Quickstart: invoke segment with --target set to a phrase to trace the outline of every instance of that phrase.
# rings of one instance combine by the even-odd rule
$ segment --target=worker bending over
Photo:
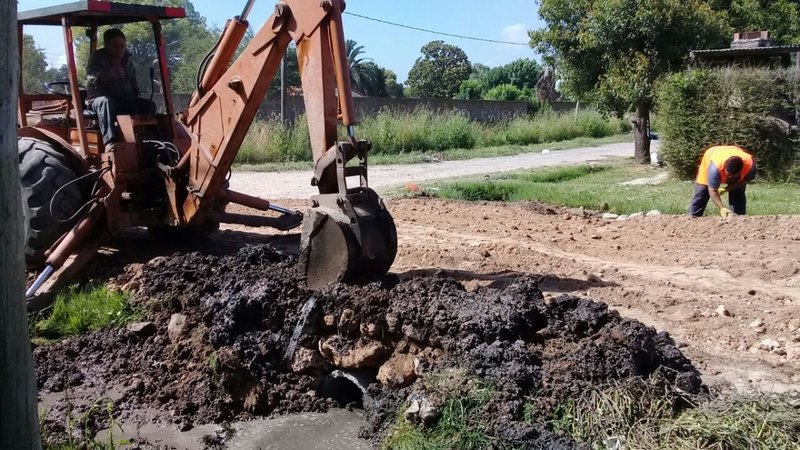
[[[126,47],[126,38],[121,30],[112,28],[105,31],[103,35],[104,47],[97,50],[91,54],[87,67],[87,105],[98,114],[98,125],[103,136],[103,144],[109,145],[117,141],[116,118],[118,114],[155,114],[155,106],[153,102],[147,99],[139,98],[140,92],[136,78],[136,71],[131,56]]]
[[[697,174],[694,196],[689,207],[689,215],[697,217],[703,216],[704,212],[710,198],[718,208],[722,217],[726,217],[731,214],[742,215],[746,214],[746,184],[756,178],[757,168],[753,156],[736,146],[712,146],[705,151]],[[729,196],[729,203],[730,209],[723,204],[721,197],[726,191]],[[728,187],[720,187],[724,182]]]

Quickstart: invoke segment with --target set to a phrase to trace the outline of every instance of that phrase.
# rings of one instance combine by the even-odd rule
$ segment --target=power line
[[[504,41],[468,36],[436,31],[402,24],[392,22],[345,11],[344,14],[345,14],[393,26],[403,28],[439,35],[463,39],[485,42],[511,45],[528,46],[528,44],[524,43]]]

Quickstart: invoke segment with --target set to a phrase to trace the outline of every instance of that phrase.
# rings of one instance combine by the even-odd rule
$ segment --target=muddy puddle
[[[336,408],[364,409],[369,424],[361,427],[360,436],[378,445],[401,411],[420,426],[434,425],[443,391],[430,392],[431,379],[456,395],[478,381],[492,387],[492,395],[479,412],[495,442],[527,448],[550,447],[574,448],[574,443],[547,430],[546,422],[561,402],[591,387],[633,377],[648,377],[657,372],[665,384],[695,394],[703,389],[698,372],[667,335],[623,317],[603,304],[565,295],[545,302],[534,280],[520,278],[504,289],[480,288],[472,292],[442,274],[403,279],[390,275],[380,281],[358,286],[336,285],[315,292],[305,287],[292,258],[264,244],[223,256],[192,253],[157,258],[146,264],[129,266],[111,282],[132,293],[132,302],[140,312],[140,322],[121,329],[102,331],[35,349],[35,360],[39,390],[53,400],[43,421],[52,438],[76,431],[64,426],[67,414],[86,418],[82,433],[103,429],[110,415],[116,421],[188,431],[202,424],[222,424],[296,413],[320,413]],[[235,437],[206,436],[206,447],[222,448]],[[109,391],[115,393],[104,409],[92,405]],[[346,374],[355,379],[332,381],[331,373]]]

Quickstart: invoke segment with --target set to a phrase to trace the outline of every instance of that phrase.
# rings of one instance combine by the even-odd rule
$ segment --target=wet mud
[[[472,292],[442,273],[403,279],[390,275],[377,282],[356,286],[339,284],[315,291],[307,289],[293,258],[266,245],[247,247],[227,256],[187,253],[157,258],[144,265],[131,265],[112,282],[132,293],[132,303],[140,312],[139,323],[124,328],[97,332],[34,349],[39,391],[65,395],[45,416],[45,425],[52,435],[71,432],[63,427],[65,414],[88,414],[89,402],[68,402],[71,391],[112,396],[114,416],[117,420],[159,422],[188,430],[196,424],[217,423],[296,412],[321,412],[338,404],[336,400],[316,395],[321,383],[333,369],[352,370],[378,379],[367,390],[369,401],[355,402],[367,409],[370,422],[361,435],[378,443],[413,398],[429,395],[432,403],[438,402],[423,381],[449,373],[454,394],[467,389],[475,379],[492,386],[494,394],[481,408],[490,434],[499,442],[524,448],[573,448],[576,444],[547,430],[546,422],[560,403],[592,386],[658,373],[664,384],[694,394],[704,389],[698,372],[668,336],[636,321],[623,318],[603,304],[568,295],[545,301],[534,280],[519,278],[504,289],[480,288]]]

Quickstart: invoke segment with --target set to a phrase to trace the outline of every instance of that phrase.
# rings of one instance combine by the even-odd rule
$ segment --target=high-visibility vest
[[[696,179],[696,184],[708,185],[708,169],[712,164],[716,167],[720,174],[721,183],[728,183],[728,175],[725,168],[725,162],[730,158],[736,156],[740,157],[743,161],[744,165],[740,173],[743,179],[749,173],[754,164],[753,156],[744,151],[743,149],[737,146],[714,146],[706,150],[703,156]]]

